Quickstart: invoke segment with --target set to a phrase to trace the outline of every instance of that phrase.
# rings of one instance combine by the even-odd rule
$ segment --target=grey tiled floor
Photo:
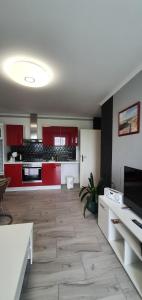
[[[15,223],[28,222],[34,222],[34,259],[33,264],[26,276],[23,291],[20,300],[83,300],[94,300],[98,299],[105,300],[125,300],[123,299],[136,300],[141,299],[138,294],[105,238],[101,232],[93,215],[87,211],[85,220],[82,215],[82,205],[78,199],[78,189],[70,190],[64,189],[60,191],[43,191],[23,192],[7,193],[7,205],[13,216]]]

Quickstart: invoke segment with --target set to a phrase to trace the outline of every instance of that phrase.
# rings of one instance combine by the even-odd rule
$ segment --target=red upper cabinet
[[[60,127],[60,145],[63,146],[68,146],[68,134],[67,127]]]
[[[23,125],[6,125],[6,135],[7,145],[12,146],[22,145],[23,143]]]
[[[42,127],[42,136],[43,144],[46,145],[51,145],[52,143],[52,139],[50,131],[50,127]]]
[[[4,169],[5,177],[10,177],[11,179],[9,186],[10,187],[17,187],[22,186],[22,164],[17,164],[19,163],[15,164],[14,163],[12,164],[6,164],[4,165]]]
[[[61,133],[62,139],[64,136],[65,140],[65,146],[70,146],[71,144],[71,127],[61,127]]]
[[[42,133],[43,143],[44,145],[55,146],[58,142],[59,137],[60,139],[60,127],[56,126],[53,126],[49,127],[43,127],[42,129]]]
[[[57,163],[43,163],[42,166],[42,181],[43,185],[61,185],[61,164]]]
[[[72,141],[72,145],[76,145],[74,146],[78,145],[78,128],[77,127],[73,127],[72,130],[72,137],[73,135]]]
[[[43,143],[44,145],[57,146],[76,146],[78,143],[78,128],[76,127],[72,127],[56,126],[53,126],[49,127],[43,127],[42,129]]]
[[[78,128],[76,127],[61,127],[61,136],[65,136],[65,145],[68,146],[74,146],[78,145]],[[62,135],[62,130],[65,133],[63,134]]]

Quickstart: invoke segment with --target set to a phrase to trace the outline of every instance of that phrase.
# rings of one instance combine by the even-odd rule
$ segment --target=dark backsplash
[[[76,147],[74,146],[46,146],[41,143],[28,143],[28,144],[20,146],[11,146],[10,151],[11,152],[16,152],[20,155],[21,153],[22,157],[22,160],[25,161],[35,161],[50,160],[53,158],[59,161],[75,160],[76,158]],[[19,160],[19,156],[18,155],[17,160]],[[7,154],[10,155],[10,154],[11,153]]]

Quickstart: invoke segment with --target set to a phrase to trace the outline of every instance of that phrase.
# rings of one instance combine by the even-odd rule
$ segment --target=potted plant
[[[102,180],[100,180],[97,186],[95,186],[94,181],[93,175],[91,171],[90,176],[88,179],[88,186],[82,186],[82,187],[79,193],[80,200],[83,201],[85,199],[86,201],[84,207],[84,209],[83,214],[85,218],[85,213],[86,209],[87,209],[94,214],[97,214],[98,210],[98,196],[101,184],[102,184]]]

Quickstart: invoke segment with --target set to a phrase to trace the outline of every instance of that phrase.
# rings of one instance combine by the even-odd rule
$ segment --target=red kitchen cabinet
[[[7,145],[12,146],[22,145],[23,143],[23,125],[6,125],[6,135]]]
[[[67,127],[60,127],[60,145],[65,146],[69,145],[68,144],[68,134]]]
[[[45,145],[54,146],[56,145],[56,141],[58,140],[55,140],[60,138],[60,127],[56,126],[52,126],[50,127],[44,127],[42,128],[42,132],[43,144]]]
[[[42,166],[42,181],[43,185],[61,185],[61,164],[55,163],[43,163]]]
[[[43,144],[46,145],[52,145],[53,141],[52,142],[51,128],[49,127],[43,127],[42,130],[42,136]]]
[[[71,127],[61,127],[61,137],[64,138],[65,138],[65,146],[70,146],[71,140]]]
[[[42,129],[43,143],[44,145],[57,146],[76,146],[78,143],[78,128],[76,127],[55,126],[50,126],[52,127],[43,127]]]
[[[78,128],[76,127],[72,127],[72,140],[71,144],[75,146],[78,145]]]
[[[61,135],[62,137],[65,136],[65,145],[68,146],[74,146],[78,145],[78,128],[76,127],[61,127]]]
[[[14,164],[6,164],[4,165],[4,169],[5,177],[10,177],[11,179],[9,186],[10,187],[17,187],[22,186],[22,165],[17,163],[16,164],[12,163]]]

